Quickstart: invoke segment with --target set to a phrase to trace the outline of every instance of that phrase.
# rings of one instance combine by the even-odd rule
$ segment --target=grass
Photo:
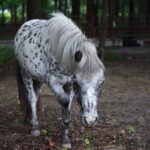
[[[8,46],[0,46],[0,68],[4,68],[9,65],[13,64],[15,59],[14,55],[14,51],[12,47]]]

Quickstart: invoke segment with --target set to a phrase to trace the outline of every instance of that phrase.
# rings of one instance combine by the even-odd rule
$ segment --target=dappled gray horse
[[[19,93],[19,98],[21,102],[22,108],[25,113],[25,120],[30,122],[32,126],[31,134],[36,136],[40,135],[39,124],[37,115],[39,106],[39,102],[40,90],[43,83],[46,83],[50,88],[56,95],[60,104],[62,105],[62,118],[61,122],[62,132],[62,137],[63,147],[71,147],[68,136],[68,127],[70,120],[70,111],[72,100],[75,94],[81,107],[82,117],[82,121],[85,126],[93,126],[97,123],[98,119],[97,106],[99,96],[101,92],[102,85],[104,81],[104,67],[101,61],[99,60],[94,43],[84,35],[78,27],[67,17],[60,13],[53,13],[51,19],[47,20],[38,20],[38,19],[29,21],[22,25],[15,37],[14,43],[15,47],[15,53],[17,65],[17,70]]]

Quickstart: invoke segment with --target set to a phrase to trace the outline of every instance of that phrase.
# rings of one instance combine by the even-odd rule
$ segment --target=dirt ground
[[[150,150],[150,61],[142,60],[134,60],[130,59],[126,61],[105,61],[104,63],[106,67],[106,80],[103,89],[102,95],[99,101],[99,113],[100,119],[98,125],[91,129],[88,128],[81,132],[80,114],[76,101],[73,102],[72,109],[72,122],[70,126],[70,136],[72,144],[71,150]],[[43,112],[40,119],[40,126],[42,133],[40,137],[32,137],[29,133],[30,128],[22,124],[22,119],[18,99],[16,80],[14,73],[1,73],[0,76],[0,150],[63,150],[61,146],[60,129],[58,125],[58,120],[61,116],[61,108],[57,102],[57,100],[53,93],[45,85],[42,90],[42,100]]]

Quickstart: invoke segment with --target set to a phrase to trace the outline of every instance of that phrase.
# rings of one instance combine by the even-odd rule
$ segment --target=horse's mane
[[[53,13],[52,16],[52,18],[48,20],[48,28],[49,26],[48,34],[50,35],[51,39],[49,40],[51,49],[50,50],[58,61],[63,66],[71,71],[75,71],[75,67],[80,70],[81,70],[86,74],[91,72],[91,73],[96,71],[100,68],[104,69],[104,67],[102,63],[99,59],[97,55],[96,49],[93,43],[88,40],[84,34],[82,32],[71,19],[68,18],[61,13]],[[79,51],[79,50],[82,52],[83,56],[79,64],[76,63],[74,59],[74,56],[77,51]]]

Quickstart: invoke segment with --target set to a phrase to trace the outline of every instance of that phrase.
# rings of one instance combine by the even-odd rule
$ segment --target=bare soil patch
[[[141,60],[131,61],[132,60],[124,62],[120,61],[110,61],[104,62],[106,67],[106,81],[104,85],[102,95],[99,101],[99,113],[100,119],[98,125],[92,129],[85,129],[83,133],[81,133],[80,112],[77,104],[74,100],[72,107],[72,122],[70,126],[70,136],[72,143],[72,150],[118,150],[122,149],[131,150],[150,149],[150,62]],[[42,96],[43,113],[40,118],[40,127],[43,132],[45,130],[40,137],[32,137],[29,133],[30,128],[22,124],[22,119],[18,102],[17,85],[15,75],[14,73],[1,73],[0,76],[0,150],[7,150],[60,150],[61,146],[60,129],[58,125],[57,119],[61,117],[61,108],[57,101],[57,100],[53,93],[45,86],[43,87]]]

